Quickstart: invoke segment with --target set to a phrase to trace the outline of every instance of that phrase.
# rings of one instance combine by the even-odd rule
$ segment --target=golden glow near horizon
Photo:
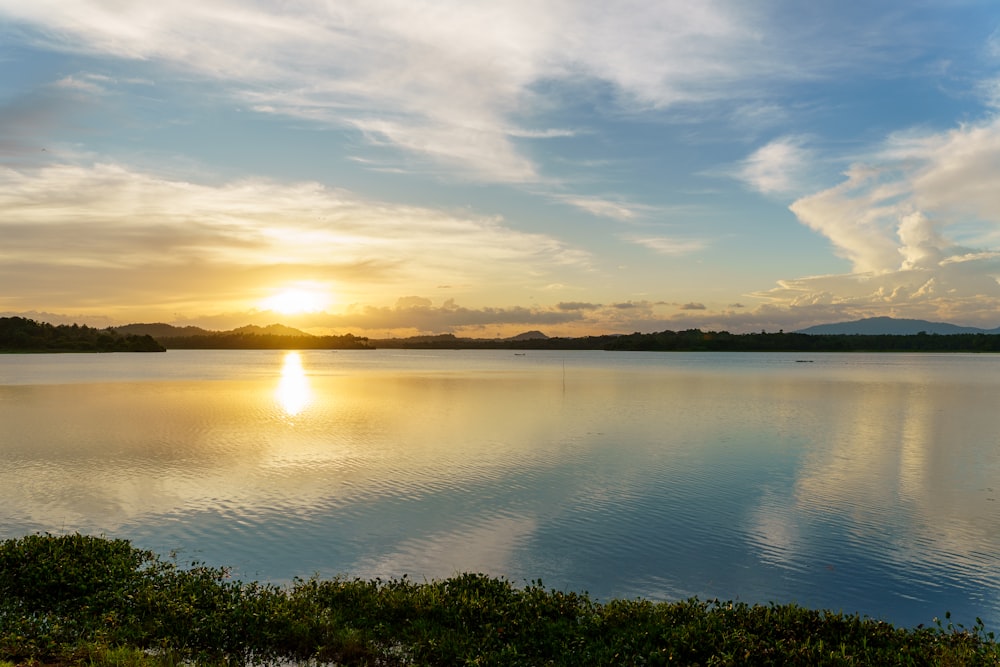
[[[281,378],[276,393],[276,398],[284,412],[290,417],[294,417],[303,411],[312,402],[312,391],[306,374],[303,367],[300,353],[292,351],[285,355],[281,373]]]
[[[383,337],[446,333],[487,338],[538,330],[553,337],[695,329],[738,333],[802,329],[811,325],[886,316],[995,328],[1000,307],[1000,202],[995,185],[1000,178],[1000,34],[983,27],[1000,24],[999,3],[934,3],[934,10],[909,10],[910,3],[860,3],[848,22],[839,3],[821,3],[811,12],[774,12],[769,3],[728,1],[691,4],[682,0],[636,0],[622,13],[597,0],[467,3],[440,21],[441,0],[311,2],[199,2],[0,0],[0,312],[60,323],[104,326],[160,322],[222,330],[298,318],[297,328]],[[844,99],[842,122],[831,122],[829,99]],[[915,78],[911,74],[932,61],[951,64]],[[926,25],[949,25],[947,33],[925,40]],[[861,22],[872,30],[861,44],[854,33]]]
[[[319,286],[309,283],[303,283],[295,286],[285,288],[260,301],[259,305],[261,309],[271,311],[285,315],[291,315],[322,312],[329,306],[332,300],[328,292],[324,290]]]

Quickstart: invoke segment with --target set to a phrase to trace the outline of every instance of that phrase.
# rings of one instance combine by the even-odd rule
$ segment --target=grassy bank
[[[863,665],[1000,665],[1000,648],[980,624],[970,629],[941,626],[908,630],[870,619],[785,605],[754,606],[693,599],[672,604],[635,600],[595,603],[586,595],[547,590],[539,582],[520,588],[505,580],[473,574],[427,583],[397,580],[298,580],[287,588],[230,580],[225,570],[196,564],[184,568],[125,541],[78,535],[61,536],[36,535],[0,542],[0,666],[33,664],[144,665],[275,663],[284,660],[352,665]]]

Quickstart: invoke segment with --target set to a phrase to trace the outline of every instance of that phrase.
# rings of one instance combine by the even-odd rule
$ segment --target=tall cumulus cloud
[[[759,294],[778,304],[815,307],[825,304],[863,315],[869,310],[901,316],[950,319],[995,326],[1000,300],[1000,187],[1000,118],[936,133],[903,133],[892,136],[863,163],[852,164],[841,184],[796,200],[790,208],[802,223],[829,239],[835,252],[852,263],[853,272],[845,275],[819,276],[783,281],[775,289]]]

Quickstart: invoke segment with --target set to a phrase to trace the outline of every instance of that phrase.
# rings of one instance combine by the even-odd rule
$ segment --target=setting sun
[[[317,287],[294,287],[281,290],[259,302],[262,309],[286,315],[321,312],[330,304],[330,298],[326,292]]]

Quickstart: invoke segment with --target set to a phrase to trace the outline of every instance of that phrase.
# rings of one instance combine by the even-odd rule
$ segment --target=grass
[[[299,579],[286,588],[228,579],[226,570],[195,563],[185,569],[125,541],[78,535],[34,535],[0,542],[0,667],[27,665],[112,665],[124,667],[176,667],[180,665],[232,665],[288,663],[358,665],[816,665],[1000,665],[1000,648],[980,622],[968,629],[949,624],[909,630],[868,618],[786,605],[760,605],[691,599],[669,604],[637,599],[595,603],[587,595],[545,589],[540,581],[519,588],[506,580],[468,573],[441,581],[416,583],[409,580]]]

